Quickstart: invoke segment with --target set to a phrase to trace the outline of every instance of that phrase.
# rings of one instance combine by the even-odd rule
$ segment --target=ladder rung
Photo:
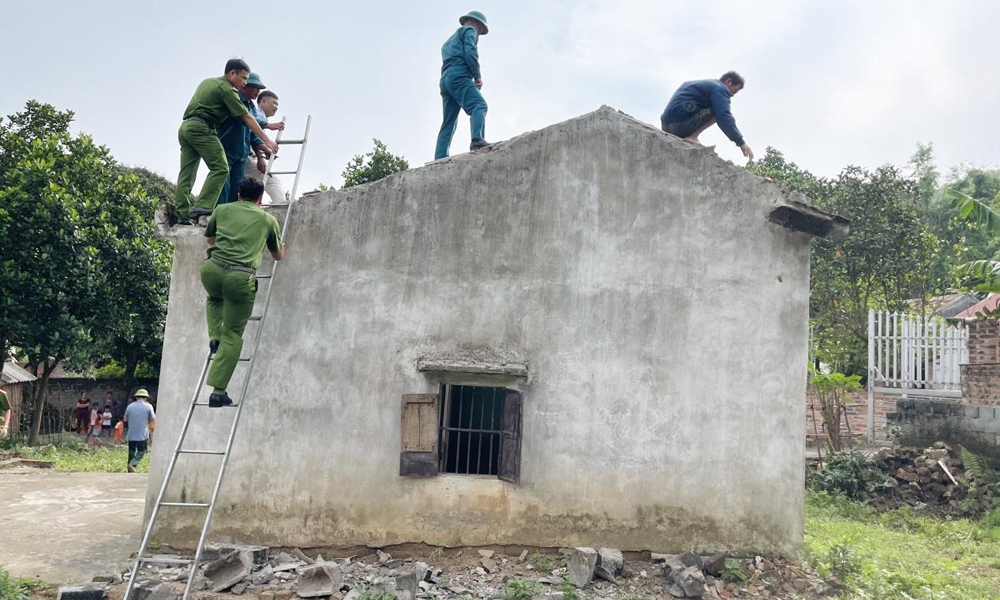
[[[295,171],[272,171],[268,173],[271,175],[294,175],[298,173]]]
[[[196,402],[195,401],[194,406],[211,406],[209,402]],[[239,405],[235,403],[231,405],[226,405],[220,408],[235,408]],[[220,407],[215,407],[218,408]]]
[[[178,450],[178,454],[194,454],[213,455],[217,455],[221,456],[227,453],[224,451],[196,450],[189,450],[182,449]]]
[[[174,502],[161,502],[160,506],[176,507],[199,508],[206,508],[210,506],[208,503],[196,503]]]
[[[258,275],[255,277],[259,280],[264,279],[271,279],[272,277],[272,275]]]
[[[238,359],[238,362],[247,362],[251,360],[251,358],[249,357],[242,357]],[[216,359],[216,355],[213,354],[209,359],[210,361],[214,361]]]
[[[140,557],[139,561],[143,563],[166,564],[191,564],[195,561],[188,559],[179,558],[177,559],[165,557]]]
[[[270,207],[287,207],[291,204],[287,202],[282,202],[280,203],[273,203],[265,205],[263,205],[265,208]]]
[[[276,142],[279,145],[289,145],[302,144],[306,141],[303,139],[293,139],[287,140],[283,139]]]
[[[259,321],[261,320],[261,316],[255,315],[254,316],[250,316],[248,319],[248,321]]]

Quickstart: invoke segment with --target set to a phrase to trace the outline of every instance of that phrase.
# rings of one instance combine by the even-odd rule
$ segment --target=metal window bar
[[[123,600],[130,600],[142,565],[151,562],[146,552],[161,507],[196,508],[208,507],[194,557],[189,563],[190,569],[182,600],[188,600],[209,530],[239,421],[242,414],[269,305],[273,286],[269,284],[264,295],[261,315],[251,316],[251,321],[259,321],[260,325],[255,332],[251,352],[244,377],[240,393],[235,406],[236,411],[227,438],[225,451],[191,451],[182,449],[191,421],[195,407],[205,405],[198,402],[212,358],[211,352],[207,354],[179,436],[170,460],[133,564]],[[164,497],[178,459],[183,454],[210,454],[221,455],[221,463],[209,503],[188,503],[164,502]],[[308,116],[293,189],[292,202],[287,204],[288,209],[281,231],[282,240],[286,237],[298,184],[312,116]],[[278,261],[271,261],[271,268],[268,280],[272,282],[277,270]],[[278,132],[275,142],[280,142],[283,131]],[[273,154],[264,176],[270,171],[270,163],[275,159]]]
[[[443,389],[444,397],[440,436],[442,443],[440,459],[440,471],[450,473],[476,475],[494,475],[498,474],[500,436],[502,423],[497,422],[497,394],[503,392],[502,388],[493,388],[445,385]],[[489,450],[484,467],[482,450],[488,439]],[[487,399],[489,406],[489,428],[486,413]],[[502,412],[503,397],[501,393],[499,407]],[[475,449],[476,463],[470,461]]]

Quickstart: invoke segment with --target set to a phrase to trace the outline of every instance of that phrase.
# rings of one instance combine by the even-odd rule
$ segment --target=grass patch
[[[1000,527],[993,526],[991,516],[978,523],[965,519],[943,520],[936,517],[922,516],[908,508],[880,513],[870,507],[821,492],[807,492],[805,545],[808,558],[823,576],[834,575],[842,579],[847,588],[841,598],[848,599],[909,600],[994,600],[1000,587]]]
[[[14,578],[0,565],[0,600],[27,600],[33,587],[37,586],[39,582],[35,580]]]
[[[3,452],[6,457],[19,457],[54,462],[54,468],[59,471],[76,472],[103,472],[110,473],[127,471],[128,448],[126,444],[116,446],[111,442],[102,440],[102,445],[97,447],[85,445],[81,437],[71,433],[40,437],[38,446],[19,445]],[[148,472],[149,454],[148,452],[136,469],[140,472]]]

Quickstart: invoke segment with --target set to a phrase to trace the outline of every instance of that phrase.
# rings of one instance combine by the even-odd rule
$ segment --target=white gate
[[[868,329],[869,386],[874,385],[878,391],[893,391],[910,395],[930,395],[938,397],[961,397],[960,365],[968,362],[968,330],[960,323],[948,323],[940,317],[923,318],[919,316],[899,313],[876,312],[870,310]]]
[[[960,365],[968,362],[968,330],[961,321],[950,323],[939,317],[924,318],[917,315],[869,311],[868,334],[868,408],[867,422],[869,443],[874,442],[874,401],[876,392],[898,394],[902,397],[917,396],[944,398],[962,398]]]

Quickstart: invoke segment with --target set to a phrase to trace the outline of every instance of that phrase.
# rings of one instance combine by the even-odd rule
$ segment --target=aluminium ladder
[[[179,436],[165,474],[133,565],[123,600],[130,600],[143,565],[155,564],[185,565],[190,569],[182,600],[188,600],[208,534],[241,414],[246,403],[248,388],[271,297],[273,286],[272,282],[277,270],[278,262],[273,260],[268,274],[254,274],[258,281],[263,280],[268,283],[262,302],[254,304],[261,307],[260,313],[249,318],[250,322],[257,321],[258,325],[254,335],[249,356],[239,358],[238,364],[247,364],[241,391],[233,406],[224,408],[236,408],[224,450],[187,450],[182,447],[196,407],[208,407],[208,401],[199,401],[199,397],[204,395],[203,389],[208,370],[214,356],[210,351],[205,361]],[[160,509],[165,507],[179,509],[207,509],[194,557],[190,559],[147,555],[147,549]],[[221,456],[221,461],[210,502],[183,502],[163,501],[179,456],[188,454]],[[296,171],[273,172],[273,175],[295,175],[290,198],[282,203],[274,203],[266,206],[287,208],[280,238],[285,239],[298,188],[311,122],[311,116],[307,116],[304,135],[301,139],[282,140],[283,129],[279,131],[274,141],[280,145],[301,145]],[[272,153],[264,177],[272,176],[271,168],[276,157]]]

